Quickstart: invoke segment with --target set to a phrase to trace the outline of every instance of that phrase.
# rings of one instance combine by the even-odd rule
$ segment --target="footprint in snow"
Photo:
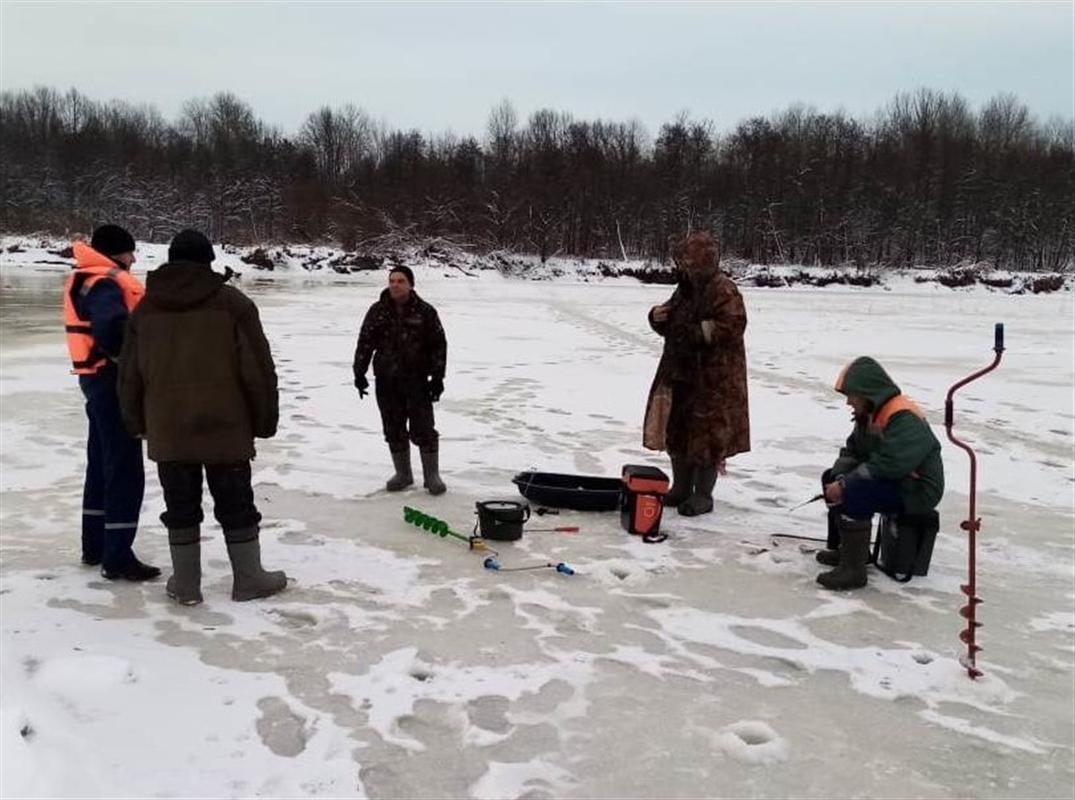
[[[318,623],[318,619],[312,614],[306,612],[286,610],[277,608],[269,609],[267,613],[277,618],[285,627],[296,628],[315,627]]]
[[[296,757],[305,750],[308,738],[305,718],[295,713],[281,697],[265,697],[258,701],[257,706],[263,715],[257,719],[256,728],[263,744],[277,756]]]

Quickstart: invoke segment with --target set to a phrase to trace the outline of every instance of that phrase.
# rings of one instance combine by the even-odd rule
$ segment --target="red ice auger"
[[[948,392],[945,407],[945,425],[948,438],[968,454],[970,461],[969,511],[967,519],[962,522],[960,527],[968,532],[968,583],[960,585],[961,590],[968,598],[967,604],[960,608],[960,615],[967,620],[967,626],[960,634],[960,638],[967,648],[966,656],[960,660],[970,678],[975,679],[983,674],[976,666],[976,655],[982,648],[976,644],[976,629],[983,625],[976,621],[976,607],[983,602],[977,595],[976,584],[976,536],[982,521],[976,517],[976,487],[977,471],[976,456],[973,449],[953,434],[954,416],[954,395],[957,390],[993,370],[999,365],[1004,349],[1004,327],[1002,323],[996,323],[995,328],[994,360],[989,366],[972,374],[953,385]]]

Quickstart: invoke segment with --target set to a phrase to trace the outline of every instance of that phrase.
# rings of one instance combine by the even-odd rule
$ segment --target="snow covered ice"
[[[469,533],[476,500],[517,497],[509,479],[524,468],[618,476],[623,463],[667,464],[640,447],[639,426],[660,347],[645,315],[670,289],[627,280],[537,282],[419,268],[416,290],[438,308],[450,341],[447,390],[437,409],[447,495],[383,492],[390,465],[373,399],[358,400],[349,370],[358,323],[384,282],[380,273],[341,277],[244,273],[239,286],[257,299],[281,379],[281,424],[277,439],[261,443],[254,466],[266,564],[294,578],[288,591],[265,601],[233,604],[224,544],[214,522],[203,525],[204,606],[179,608],[166,599],[162,582],[113,585],[77,563],[85,419],[78,383],[69,374],[58,312],[63,266],[41,272],[5,254],[0,352],[2,685],[0,726],[3,796],[630,797],[676,796],[1071,797],[1075,776],[1075,520],[1073,295],[1019,296],[893,281],[887,288],[743,289],[747,306],[753,452],[733,459],[717,485],[715,513],[692,520],[666,515],[667,542],[650,546],[623,532],[615,515],[564,512],[555,523],[581,525],[581,534],[535,533],[497,548],[504,564],[566,561],[580,574],[488,572],[480,555],[404,524],[400,507],[414,505]],[[828,594],[813,582],[818,568],[803,542],[770,539],[773,532],[824,535],[823,508],[788,508],[810,495],[850,427],[848,411],[831,387],[839,368],[858,354],[875,355],[929,414],[944,448],[948,485],[930,574],[902,586],[876,573],[859,593]],[[999,369],[957,394],[956,428],[979,452],[981,680],[971,682],[959,665],[968,459],[943,436],[943,402],[948,385],[990,361],[993,323],[1006,323],[1008,349]],[[136,548],[145,561],[170,568],[157,477],[147,461],[147,494]],[[136,273],[163,261],[163,247],[142,246]]]

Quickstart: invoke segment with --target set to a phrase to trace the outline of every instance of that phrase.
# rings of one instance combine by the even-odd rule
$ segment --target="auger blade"
[[[961,585],[961,590],[968,598],[969,602],[976,604],[980,604],[984,602],[981,598],[973,594],[967,585]]]

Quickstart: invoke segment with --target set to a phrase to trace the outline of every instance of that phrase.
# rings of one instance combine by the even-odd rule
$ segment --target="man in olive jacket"
[[[816,560],[835,569],[817,576],[818,583],[828,589],[853,589],[866,585],[866,567],[873,514],[924,513],[937,507],[944,491],[944,474],[939,443],[919,406],[904,395],[877,361],[865,356],[854,359],[839,376],[834,389],[847,397],[847,403],[853,410],[855,426],[835,463],[822,477],[824,496],[830,507],[829,548],[819,553]]]
[[[201,603],[200,529],[203,468],[214,503],[214,515],[222,527],[233,572],[233,600],[248,600],[273,594],[287,586],[284,572],[266,572],[260,564],[259,514],[252,493],[250,461],[255,456],[254,437],[269,438],[276,434],[278,419],[277,376],[255,304],[209,267],[216,256],[209,241],[200,232],[185,230],[176,235],[169,247],[167,263],[147,275],[146,296],[130,318],[120,360],[120,400],[125,424],[132,433],[148,440],[148,457],[156,462],[167,510],[160,517],[168,531],[174,573],[167,583],[167,594],[182,605]]]

